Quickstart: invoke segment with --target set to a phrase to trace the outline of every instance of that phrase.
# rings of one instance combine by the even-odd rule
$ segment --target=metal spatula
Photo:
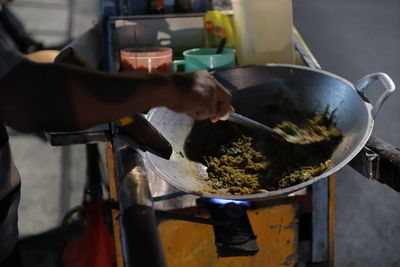
[[[284,136],[279,133],[273,129],[265,125],[246,117],[236,113],[230,113],[232,114],[227,114],[219,119],[226,122],[226,120],[230,121],[246,126],[250,128],[263,130],[267,132],[272,136],[277,139],[283,142],[287,142],[289,143],[301,145],[306,144],[310,144],[310,142],[307,142],[303,140],[299,134],[298,137],[300,138],[294,138],[292,137],[296,136],[296,132],[292,133],[295,135],[291,135],[289,140]]]

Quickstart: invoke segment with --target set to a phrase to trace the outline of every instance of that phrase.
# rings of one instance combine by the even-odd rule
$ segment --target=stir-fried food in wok
[[[262,153],[256,149],[254,138],[242,135],[228,143],[221,146],[214,155],[205,156],[204,160],[207,167],[208,177],[208,181],[213,190],[209,192],[229,193],[238,195],[251,194],[275,190],[298,184],[309,180],[321,174],[330,167],[331,162],[324,152],[319,155],[315,152],[322,150],[318,146],[315,151],[311,152],[314,157],[313,160],[307,161],[301,151],[297,153],[288,147],[280,147],[275,149],[273,153]],[[336,142],[341,136],[341,131],[327,117],[327,111],[322,114],[315,116],[300,126],[289,122],[284,122],[277,125],[276,128],[287,127],[301,132],[305,138],[313,138],[313,143],[316,140],[323,141]],[[332,149],[332,146],[326,146],[321,148],[323,149]]]
[[[324,141],[328,141],[339,138],[342,134],[340,130],[333,124],[328,116],[329,111],[329,104],[326,108],[322,114],[314,116],[313,118],[307,120],[300,125],[287,121],[280,123],[274,127],[274,130],[283,136],[288,142],[303,144],[319,142]]]
[[[327,160],[323,162],[322,161],[319,165],[313,166],[303,166],[297,169],[291,171],[287,174],[282,176],[279,180],[278,184],[279,188],[283,188],[298,184],[309,180],[321,174],[327,169],[329,168],[331,164],[331,160]]]
[[[206,157],[205,161],[208,168],[208,175],[212,188],[217,189],[227,189],[228,192],[234,194],[251,194],[256,192],[260,192],[263,190],[260,182],[268,166],[268,163],[265,157],[259,152],[255,151],[252,146],[250,137],[242,136],[239,139],[221,148],[219,155],[212,157]]]

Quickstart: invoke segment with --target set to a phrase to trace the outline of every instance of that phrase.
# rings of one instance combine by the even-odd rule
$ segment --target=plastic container
[[[247,64],[285,63],[294,63],[294,50],[292,32],[293,21],[292,16],[292,0],[232,0],[232,5],[234,14],[233,18],[236,38],[236,46],[238,58],[238,64],[242,65]]]
[[[183,60],[177,60],[173,61],[174,71],[177,71],[179,65],[184,65],[184,70],[187,72],[191,72],[199,70],[209,70],[207,71],[218,70],[228,68],[235,66],[235,49],[224,49],[222,54],[216,54],[216,48],[194,48],[183,52],[184,58]]]
[[[163,47],[139,47],[137,48],[130,48],[124,49],[120,51],[121,66],[123,71],[136,71],[159,72],[172,72],[172,55],[173,53],[171,48]]]
[[[218,47],[223,39],[227,40],[226,41],[225,46],[227,48],[235,48],[235,37],[233,27],[231,21],[227,15],[222,13],[218,11],[207,11],[204,17],[204,21],[205,45],[207,47]]]

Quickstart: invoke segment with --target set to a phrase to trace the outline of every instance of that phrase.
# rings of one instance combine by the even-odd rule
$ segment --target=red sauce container
[[[121,66],[123,71],[136,71],[157,72],[172,72],[172,49],[165,47],[139,47],[137,48],[130,48],[124,49],[120,51]]]

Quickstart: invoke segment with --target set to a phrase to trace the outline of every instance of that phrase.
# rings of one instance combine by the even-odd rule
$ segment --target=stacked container
[[[236,45],[238,57],[238,62],[240,65],[251,64],[281,63],[294,63],[294,50],[292,32],[292,0],[232,0],[232,4],[234,13],[234,25],[236,37]]]

